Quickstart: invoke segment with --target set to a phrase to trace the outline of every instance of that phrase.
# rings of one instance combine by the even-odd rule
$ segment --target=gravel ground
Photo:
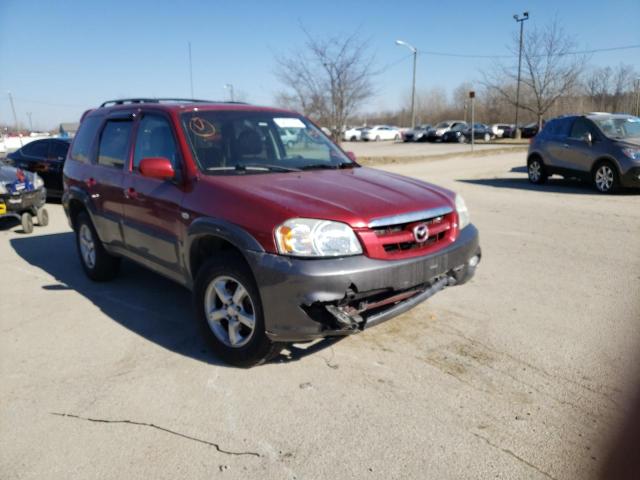
[[[601,197],[588,187],[559,180],[535,189],[526,182],[523,152],[476,158],[471,157],[384,167],[452,188],[464,194],[480,233],[484,258],[472,283],[447,289],[412,311],[364,333],[335,343],[293,348],[289,356],[261,367],[243,371],[221,365],[207,352],[192,326],[189,292],[128,262],[116,282],[93,284],[81,273],[72,236],[60,205],[50,205],[51,225],[24,236],[13,223],[0,226],[0,262],[3,274],[0,316],[0,477],[33,479],[212,478],[309,479],[313,478],[554,479],[589,479],[603,463],[608,436],[624,415],[626,402],[634,388],[640,332],[640,193]]]

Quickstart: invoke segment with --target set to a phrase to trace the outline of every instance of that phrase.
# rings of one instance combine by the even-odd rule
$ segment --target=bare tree
[[[526,33],[522,52],[523,62],[520,107],[534,114],[540,126],[544,116],[554,104],[565,92],[573,91],[579,83],[579,78],[585,67],[586,57],[572,53],[575,47],[575,41],[564,32],[556,21],[546,27],[541,29],[535,28]],[[517,79],[517,68],[510,64],[496,63],[483,76],[485,86],[497,92],[511,104],[516,106],[515,90],[514,86]],[[519,42],[515,36],[512,51],[517,57]]]
[[[281,105],[299,110],[330,128],[335,141],[339,141],[347,120],[373,93],[372,80],[375,74],[373,66],[373,57],[367,54],[367,42],[357,38],[357,34],[344,37],[330,37],[322,40],[312,37],[305,29],[306,42],[303,49],[286,56],[277,57],[276,77],[286,86],[286,90],[277,95],[276,100]]]

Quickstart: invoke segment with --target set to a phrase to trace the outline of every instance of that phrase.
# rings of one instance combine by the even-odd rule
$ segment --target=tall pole
[[[233,102],[234,102],[234,89],[233,84],[226,84],[225,83],[224,88],[229,90],[230,92],[230,101]]]
[[[415,127],[415,99],[416,77],[417,53],[417,49],[411,45],[404,41],[400,40],[396,40],[396,44],[405,46],[411,50],[413,54],[413,69],[412,86],[411,109],[411,128],[414,129]]]
[[[191,98],[194,98],[193,80],[192,67],[192,59],[191,46],[191,42],[188,42],[188,50],[189,62],[190,82],[190,88]]]
[[[519,17],[516,13],[513,17],[516,21],[520,23],[519,53],[517,85],[516,98],[515,121],[515,132],[516,138],[520,138],[520,131],[518,127],[519,101],[520,92],[521,74],[521,61],[523,45],[523,29],[524,21],[528,20],[529,16],[529,12],[524,12],[523,17]]]
[[[471,149],[472,153],[474,151],[475,141],[475,136],[474,123],[475,119],[474,114],[475,92],[476,91],[473,91],[469,92],[470,101],[471,117]]]
[[[417,49],[414,49],[413,54],[413,74],[412,87],[411,110],[411,128],[414,129],[415,127],[415,99],[416,77],[417,51]]]
[[[33,132],[32,116],[32,112],[28,112],[25,114],[27,114],[29,121],[30,128],[30,132]]]
[[[8,92],[8,95],[13,114],[14,119],[14,123],[17,131],[19,129],[17,117],[14,104],[13,99],[11,92]],[[20,145],[23,146],[22,139],[22,135],[18,134]]]
[[[640,116],[640,77],[636,79],[635,83],[636,97],[635,114],[636,116]]]

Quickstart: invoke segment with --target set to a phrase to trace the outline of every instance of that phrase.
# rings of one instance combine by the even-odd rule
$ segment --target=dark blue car
[[[62,138],[50,138],[30,142],[18,150],[7,155],[7,163],[15,167],[36,173],[43,179],[47,190],[48,197],[61,197],[63,189],[62,178],[62,174],[64,163],[71,141],[70,139]]]

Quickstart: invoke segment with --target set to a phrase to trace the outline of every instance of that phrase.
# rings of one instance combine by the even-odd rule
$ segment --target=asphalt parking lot
[[[1,304],[0,474],[4,478],[261,478],[265,479],[354,478],[590,479],[604,461],[609,437],[627,411],[626,402],[636,388],[640,321],[640,193],[603,197],[587,186],[555,179],[543,187],[529,186],[523,166],[524,152],[385,166],[390,170],[441,184],[463,194],[482,238],[483,258],[474,281],[462,287],[447,289],[410,312],[366,332],[335,343],[292,348],[290,354],[262,367],[245,370],[226,367],[208,353],[193,328],[189,292],[128,262],[115,282],[94,285],[82,274],[73,239],[60,205],[50,205],[51,225],[26,236],[13,225],[0,226]]]

